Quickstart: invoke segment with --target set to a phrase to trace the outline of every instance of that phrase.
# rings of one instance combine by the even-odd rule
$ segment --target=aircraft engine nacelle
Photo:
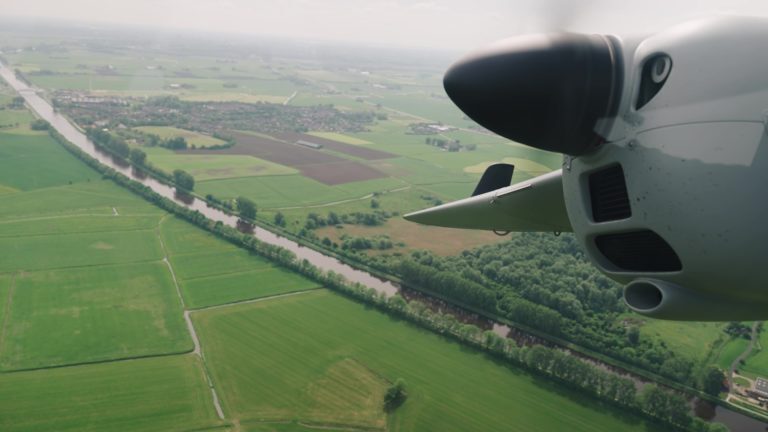
[[[725,17],[688,23],[643,39],[622,39],[612,36],[565,34],[525,36],[500,42],[455,64],[445,76],[446,92],[459,107],[481,125],[512,140],[541,149],[564,153],[562,170],[511,186],[507,178],[484,179],[488,184],[473,198],[406,215],[409,220],[435,225],[508,231],[573,231],[596,267],[613,279],[625,284],[625,302],[636,312],[653,317],[682,320],[756,320],[768,318],[768,280],[762,270],[768,263],[768,110],[768,58],[761,49],[768,45],[768,19]]]

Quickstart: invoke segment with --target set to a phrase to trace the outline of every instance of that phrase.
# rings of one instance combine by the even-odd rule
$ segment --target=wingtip
[[[425,211],[430,209],[424,209],[426,210],[421,210],[412,212],[404,215],[402,217],[406,220],[410,222],[412,222],[419,223],[419,219],[420,219],[419,215],[424,213]]]

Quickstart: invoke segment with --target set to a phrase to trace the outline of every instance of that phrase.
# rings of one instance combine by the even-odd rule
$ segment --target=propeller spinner
[[[602,134],[609,125],[599,121],[615,117],[622,88],[623,67],[618,46],[611,38],[605,36],[560,33],[519,37],[503,40],[456,63],[445,73],[444,86],[447,94],[460,109],[482,126],[506,138],[544,150],[576,156],[588,153],[605,141]]]

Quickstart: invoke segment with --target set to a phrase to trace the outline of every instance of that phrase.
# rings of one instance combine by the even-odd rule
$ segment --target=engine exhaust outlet
[[[664,298],[663,291],[655,284],[649,281],[639,280],[632,283],[627,286],[624,293],[625,301],[630,308],[639,311],[651,311],[659,306],[662,302]]]
[[[629,283],[624,289],[624,300],[627,306],[636,313],[653,318],[686,321],[737,321],[760,320],[768,319],[768,305],[764,303],[736,300],[727,296],[714,296],[708,293],[698,292],[670,282],[655,279],[639,278]]]

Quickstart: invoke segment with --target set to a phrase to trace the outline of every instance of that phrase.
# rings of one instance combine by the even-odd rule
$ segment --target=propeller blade
[[[619,47],[605,36],[564,33],[523,36],[503,40],[486,49],[470,55],[453,65],[444,76],[444,86],[448,95],[459,108],[476,122],[490,130],[511,140],[542,149],[576,156],[588,153],[604,142],[598,122],[602,119],[615,117],[618,107],[618,100],[621,93],[623,73]]]
[[[561,169],[530,180],[479,195],[445,204],[432,208],[406,214],[404,219],[422,224],[454,228],[490,230],[507,232],[512,231],[530,231],[561,232],[572,231],[565,206],[562,186]]]

